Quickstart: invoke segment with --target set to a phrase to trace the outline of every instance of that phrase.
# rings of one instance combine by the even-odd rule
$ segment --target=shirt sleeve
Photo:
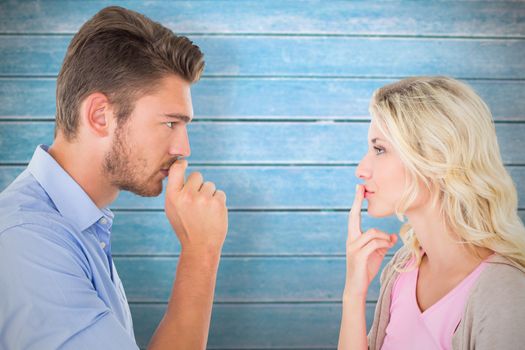
[[[99,296],[93,285],[85,254],[64,229],[62,233],[43,225],[25,224],[8,229],[0,235],[0,344],[0,349],[76,349],[80,350],[103,349],[138,349],[137,344]]]

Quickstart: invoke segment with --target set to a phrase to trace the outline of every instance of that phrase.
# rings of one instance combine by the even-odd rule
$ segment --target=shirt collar
[[[49,146],[43,145],[38,145],[28,166],[28,169],[46,192],[62,216],[70,220],[82,231],[83,231],[95,223],[103,216],[112,221],[113,215],[108,208],[99,209],[91,199],[75,180],[65,171],[47,151]]]

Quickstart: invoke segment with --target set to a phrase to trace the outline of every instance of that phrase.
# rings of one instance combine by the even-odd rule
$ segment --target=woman
[[[379,88],[373,95],[370,107],[369,149],[356,170],[356,176],[365,183],[357,186],[355,199],[349,218],[347,246],[347,273],[343,301],[343,312],[338,349],[516,349],[525,347],[525,229],[517,214],[517,194],[512,181],[502,163],[494,127],[489,109],[470,87],[454,79],[443,77],[414,77]],[[382,272],[380,293],[371,330],[367,340],[365,310],[368,286],[377,273],[387,251],[394,246],[398,238],[375,229],[362,233],[360,226],[360,211],[364,198],[368,201],[368,215],[379,217],[395,214],[402,220],[407,219],[399,234],[404,244]]]

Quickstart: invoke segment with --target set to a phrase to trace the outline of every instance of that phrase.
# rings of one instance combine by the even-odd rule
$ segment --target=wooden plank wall
[[[190,127],[192,154],[190,165],[228,192],[231,227],[221,261],[209,342],[209,349],[331,349],[337,344],[345,266],[344,251],[346,219],[356,181],[355,168],[366,147],[367,105],[373,89],[408,75],[451,75],[472,84],[493,110],[504,160],[514,179],[520,195],[520,216],[525,217],[525,30],[525,2],[454,2],[230,1],[125,1],[117,3],[145,14],[194,40],[205,52],[207,64],[204,77],[193,89],[196,119]],[[101,1],[2,1],[0,7],[0,189],[4,188],[27,164],[37,143],[52,143],[53,132],[55,79],[68,43],[81,24],[108,3]],[[131,304],[138,344],[144,348],[162,315],[174,274],[179,247],[162,212],[162,198],[144,199],[124,192],[112,206],[116,214],[113,236],[114,256]],[[400,226],[395,218],[373,220],[364,216],[364,228],[377,227],[392,232]],[[380,286],[376,279],[370,290],[368,304],[369,324]]]

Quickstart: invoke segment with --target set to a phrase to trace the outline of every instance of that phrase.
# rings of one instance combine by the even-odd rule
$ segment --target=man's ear
[[[95,92],[87,96],[81,105],[80,116],[84,125],[90,133],[100,137],[105,137],[110,135],[111,127],[111,123],[113,119],[113,110],[106,95],[99,92]]]

